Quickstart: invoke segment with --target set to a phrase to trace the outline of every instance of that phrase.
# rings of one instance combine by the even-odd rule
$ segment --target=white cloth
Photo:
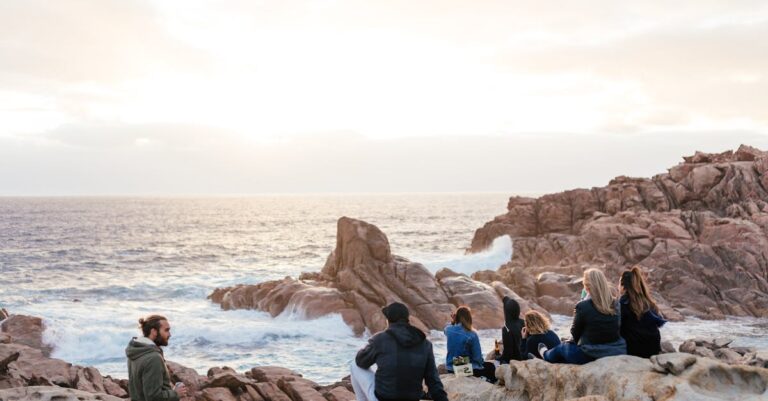
[[[363,369],[358,366],[354,360],[350,364],[350,371],[351,373],[350,378],[357,401],[378,401],[375,395],[375,371],[371,369]]]

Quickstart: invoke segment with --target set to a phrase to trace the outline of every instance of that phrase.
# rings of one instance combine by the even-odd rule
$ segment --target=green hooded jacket
[[[168,371],[160,348],[147,338],[132,338],[125,351],[128,359],[129,393],[131,401],[179,401],[179,396],[172,388]]]

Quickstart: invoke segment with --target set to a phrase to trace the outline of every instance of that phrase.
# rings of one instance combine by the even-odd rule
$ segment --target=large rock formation
[[[329,256],[321,273],[304,273],[297,279],[288,277],[255,285],[246,285],[217,289],[208,297],[225,309],[247,308],[265,311],[275,316],[285,312],[296,313],[310,319],[332,313],[339,313],[356,334],[362,334],[365,329],[376,332],[386,328],[385,318],[380,312],[382,307],[394,301],[405,303],[411,311],[411,322],[422,329],[442,329],[449,320],[451,312],[459,305],[469,305],[473,311],[473,320],[477,328],[500,328],[503,324],[502,297],[508,295],[522,301],[520,297],[501,282],[484,283],[446,269],[433,276],[423,265],[392,254],[386,235],[375,226],[359,220],[343,217],[338,220],[336,248]],[[522,310],[539,306],[521,302]]]
[[[493,385],[475,378],[458,378],[443,375],[443,381],[450,400],[475,401],[506,400],[513,401],[586,400],[599,401],[650,401],[655,400],[676,401],[755,401],[768,399],[768,369],[744,366],[731,366],[714,360],[681,353],[656,355],[649,360],[630,356],[622,356],[603,358],[585,365],[551,364],[538,359],[521,362],[513,361],[508,365],[502,365],[496,371],[501,385]]]
[[[570,313],[574,301],[578,300],[579,280],[584,269],[595,266],[603,269],[611,280],[617,280],[621,270],[638,264],[648,273],[651,284],[668,317],[679,318],[679,312],[704,318],[721,318],[725,315],[768,317],[768,153],[743,145],[735,152],[729,151],[718,154],[697,153],[671,169],[650,179],[618,177],[603,188],[577,189],[536,198],[510,197],[507,213],[497,217],[476,231],[470,251],[479,251],[489,246],[495,237],[510,235],[514,243],[512,260],[498,270],[503,281],[522,296],[535,296],[541,305],[555,312]]]

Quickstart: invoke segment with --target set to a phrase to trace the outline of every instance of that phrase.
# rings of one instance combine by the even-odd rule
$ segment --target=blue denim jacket
[[[469,356],[474,369],[482,369],[484,365],[484,360],[480,346],[479,337],[475,331],[467,331],[461,324],[447,325],[444,330],[447,340],[446,370],[453,371],[453,358],[459,356]]]

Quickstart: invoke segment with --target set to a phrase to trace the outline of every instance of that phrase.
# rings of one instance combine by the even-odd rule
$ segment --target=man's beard
[[[168,343],[167,339],[165,339],[161,336],[159,335],[155,338],[154,342],[158,347],[161,346],[167,346],[168,344]]]

